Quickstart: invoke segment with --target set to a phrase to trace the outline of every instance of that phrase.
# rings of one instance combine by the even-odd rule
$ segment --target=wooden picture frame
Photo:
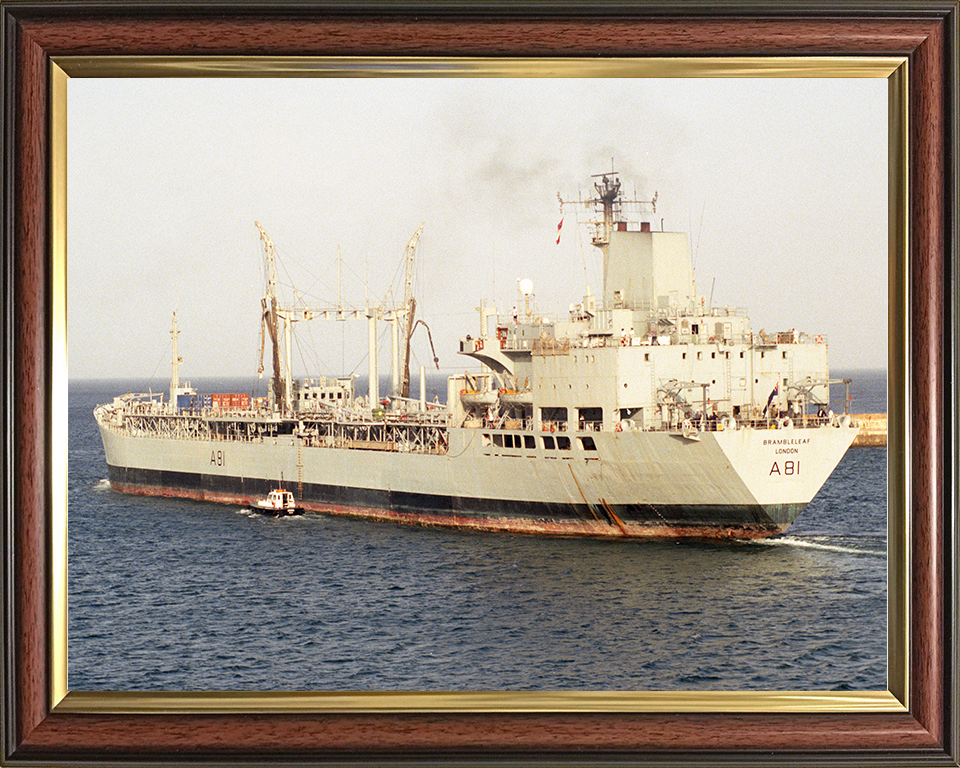
[[[21,765],[81,762],[140,764],[149,762],[432,764],[436,763],[812,764],[958,765],[956,434],[957,2],[775,5],[559,5],[408,5],[386,9],[365,5],[223,3],[212,8],[183,2],[120,4],[80,2],[2,2],[3,50],[4,479],[3,762]],[[64,513],[55,504],[63,472],[57,452],[57,388],[63,386],[54,291],[63,282],[51,266],[59,210],[53,118],[65,105],[57,98],[58,57],[142,56],[591,57],[877,56],[905,58],[908,90],[906,132],[908,182],[901,202],[910,215],[895,229],[909,253],[909,273],[902,275],[909,335],[902,341],[909,364],[899,395],[908,392],[905,461],[908,468],[905,594],[907,637],[902,660],[905,708],[803,712],[728,706],[728,711],[699,711],[673,703],[663,711],[621,711],[614,705],[494,707],[394,707],[386,699],[376,711],[342,707],[316,712],[309,703],[277,710],[261,695],[225,704],[179,696],[176,707],[139,702],[110,707],[63,702],[52,670],[62,649],[62,617],[50,608],[60,562],[50,543]]]

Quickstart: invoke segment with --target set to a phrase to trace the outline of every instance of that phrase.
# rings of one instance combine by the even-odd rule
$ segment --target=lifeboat
[[[482,407],[489,407],[495,405],[497,402],[499,394],[496,390],[473,391],[464,389],[460,393],[460,398],[463,405],[469,408]]]
[[[520,391],[508,390],[500,390],[500,399],[503,404],[508,407],[531,406],[533,401],[531,390]]]

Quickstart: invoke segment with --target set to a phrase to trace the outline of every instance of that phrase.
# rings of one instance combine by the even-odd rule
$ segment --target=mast
[[[656,213],[657,192],[650,200],[628,199],[621,197],[621,183],[616,170],[601,174],[597,174],[591,177],[600,181],[594,181],[595,197],[565,200],[558,194],[562,213],[564,206],[594,206],[595,212],[603,218],[589,222],[595,228],[591,243],[605,253],[616,223],[624,221],[624,207],[629,206],[633,209],[649,209],[651,213]]]
[[[400,319],[398,311],[394,310],[389,317],[391,343],[392,387],[391,392],[393,396],[400,395],[400,370],[399,359],[400,337]]]
[[[601,175],[601,181],[593,183],[598,195],[596,202],[602,207],[603,219],[603,225],[602,236],[594,238],[594,245],[609,244],[611,233],[613,229],[615,208],[619,210],[619,198],[621,183],[614,172]]]
[[[425,367],[421,365],[420,368],[420,385],[419,400],[420,412],[425,413],[426,411],[426,386]]]
[[[588,223],[593,226],[592,245],[601,251],[603,259],[604,291],[606,295],[610,263],[610,245],[612,234],[619,224],[626,224],[625,208],[635,212],[656,212],[657,192],[650,200],[624,199],[621,195],[621,182],[617,171],[612,170],[605,173],[593,175],[596,196],[571,200],[565,200],[558,194],[562,215],[566,206],[593,206],[596,218]],[[649,222],[641,222],[641,231],[649,231]]]
[[[377,309],[374,307],[368,307],[367,311],[368,323],[368,343],[369,371],[368,394],[371,409],[377,408],[379,404],[379,400],[377,346]]]
[[[410,394],[410,340],[413,332],[416,304],[413,294],[412,288],[414,257],[424,226],[423,221],[408,242],[405,255],[405,271],[403,313],[404,318],[403,329],[403,358],[401,366],[402,376],[400,391],[401,397],[408,398]]]
[[[178,352],[178,337],[177,318],[176,313],[174,310],[172,321],[172,326],[170,332],[172,339],[172,357],[171,361],[172,371],[170,389],[170,401],[171,405],[176,406],[176,394],[180,386],[179,373],[179,366],[182,360]]]
[[[292,328],[292,323],[291,318],[287,315],[283,313],[282,317],[284,324],[285,357],[284,398],[285,409],[291,409],[292,395],[291,389],[292,385],[292,348],[291,344]]]

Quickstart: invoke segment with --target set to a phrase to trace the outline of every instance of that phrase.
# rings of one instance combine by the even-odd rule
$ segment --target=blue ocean
[[[315,515],[283,519],[264,518],[238,506],[122,495],[110,489],[93,407],[129,390],[145,391],[145,382],[71,382],[69,392],[69,687],[73,690],[203,691],[740,690],[886,690],[886,448],[851,448],[819,494],[785,535],[752,544],[574,540],[424,529]],[[861,371],[835,374],[853,378],[853,412],[886,412],[885,374]]]

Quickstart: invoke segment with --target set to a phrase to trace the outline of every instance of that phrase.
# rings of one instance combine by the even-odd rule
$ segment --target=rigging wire
[[[322,359],[316,352],[315,346],[312,349],[315,361],[314,363],[315,369],[319,372],[315,375],[333,376],[332,370]],[[304,346],[298,336],[291,335],[296,345],[305,373],[309,371],[310,367],[307,361]],[[318,373],[325,370],[325,373]]]
[[[154,369],[152,373],[147,382],[147,386],[152,392],[152,387],[157,376],[157,372],[160,366],[163,362],[163,359],[166,353],[165,351],[161,351],[160,356]]]
[[[702,231],[702,226],[705,210],[706,201],[702,205],[700,221],[698,227],[697,239],[695,248],[694,249],[694,257],[693,261],[695,262],[697,254],[699,253],[699,248]]]
[[[284,281],[278,280],[278,286],[293,293],[294,298],[291,306],[301,309],[307,308],[303,297],[316,298],[319,302],[335,306],[334,302],[313,294],[313,289],[318,283],[322,283],[322,288],[329,288],[321,277],[300,261],[288,254],[274,243],[273,248],[277,263],[284,276]],[[403,273],[406,252],[397,262],[383,299],[377,308],[381,310],[393,304],[387,300],[402,287]],[[289,264],[293,265],[315,279],[310,289],[304,292],[296,289]],[[310,370],[305,349],[299,337],[294,336],[299,357],[306,370]],[[413,286],[420,287],[423,268],[419,260],[414,260]],[[346,329],[345,322],[341,329],[341,374],[345,368]],[[332,371],[330,367],[316,351],[317,344],[313,342],[312,346],[318,369]],[[265,294],[268,281],[265,261],[261,255],[258,259]],[[378,351],[391,327],[389,323],[378,333],[377,345]],[[369,352],[363,354],[349,375],[354,374],[364,362],[368,362]],[[346,263],[347,271],[363,283],[369,290],[369,282],[361,280],[356,271]],[[359,310],[345,301],[342,308],[352,311]],[[341,268],[345,264],[340,260]]]
[[[574,205],[574,213],[578,245],[584,274],[585,286],[589,286],[590,281],[589,279],[587,257],[583,245],[583,238],[580,234],[580,228],[581,224],[579,212],[579,208]]]

